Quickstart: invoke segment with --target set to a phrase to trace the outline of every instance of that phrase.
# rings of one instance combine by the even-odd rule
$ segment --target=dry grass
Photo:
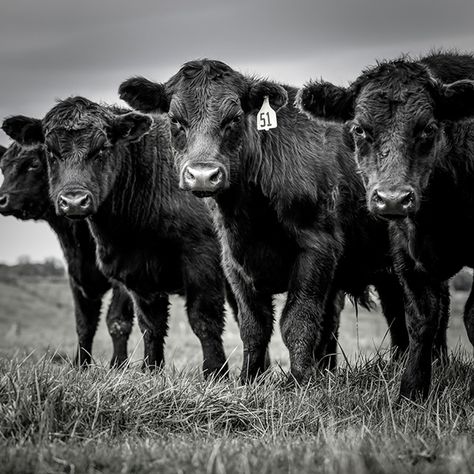
[[[383,342],[386,329],[381,318],[362,313],[357,328],[350,309],[346,312],[341,341],[351,361],[349,365],[342,359],[336,374],[326,373],[307,387],[289,388],[286,383],[286,355],[277,333],[272,348],[272,356],[283,368],[275,365],[273,371],[252,385],[240,386],[236,378],[240,356],[238,337],[232,322],[225,338],[232,369],[230,380],[204,380],[199,372],[200,352],[197,342],[185,323],[181,305],[175,301],[168,351],[168,366],[162,373],[150,374],[139,371],[140,346],[138,333],[133,338],[134,360],[126,370],[108,370],[109,343],[102,327],[96,346],[98,364],[85,371],[77,371],[68,360],[74,345],[74,334],[64,328],[73,326],[66,287],[29,284],[30,289],[0,286],[0,331],[13,333],[2,341],[3,357],[0,362],[0,472],[202,472],[281,473],[295,472],[352,473],[431,472],[448,473],[471,472],[474,460],[474,405],[468,394],[471,375],[470,357],[461,343],[465,340],[459,315],[465,297],[454,297],[450,340],[458,345],[447,367],[435,367],[433,387],[429,400],[421,404],[398,402],[398,387],[403,364],[388,364]],[[21,329],[11,332],[11,324],[21,322]],[[60,353],[46,349],[55,343],[60,347]],[[44,297],[40,303],[34,295],[38,289]],[[28,356],[22,354],[34,348],[35,352]]]

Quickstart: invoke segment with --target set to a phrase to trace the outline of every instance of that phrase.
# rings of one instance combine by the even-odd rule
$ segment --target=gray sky
[[[470,0],[240,0],[230,2],[219,0],[2,0],[0,15],[0,117],[19,113],[40,117],[51,107],[55,99],[78,94],[97,100],[117,102],[116,90],[121,81],[132,75],[140,74],[156,80],[166,80],[187,60],[205,57],[220,59],[243,72],[256,73],[299,86],[311,77],[320,77],[343,84],[356,77],[361,69],[379,59],[397,56],[402,52],[417,55],[434,48],[456,48],[469,51],[474,50],[474,2]],[[44,224],[22,223],[10,218],[0,217],[0,261],[14,261],[19,255],[29,254],[35,259],[61,255],[56,239]],[[0,143],[8,144],[7,138],[2,133]]]

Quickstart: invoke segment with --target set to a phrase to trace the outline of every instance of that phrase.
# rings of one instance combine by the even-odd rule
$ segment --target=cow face
[[[43,134],[29,133],[34,136],[41,136],[42,141],[46,146],[50,193],[58,215],[64,215],[72,219],[85,218],[95,214],[110,192],[115,182],[120,169],[120,160],[116,160],[116,155],[125,144],[137,140],[151,128],[152,118],[136,113],[115,113],[111,110],[80,97],[63,100],[51,110],[39,124],[29,123],[18,123],[17,136],[28,135],[20,128],[39,126]]]
[[[261,107],[265,96],[269,97],[270,104],[276,110],[285,105],[287,98],[285,88],[267,81],[250,80],[219,61],[204,60],[189,62],[165,84],[157,84],[142,78],[134,78],[124,82],[120,87],[119,94],[129,105],[143,112],[167,112],[170,118],[172,142],[179,171],[179,185],[181,189],[188,190],[201,197],[214,195],[228,188],[231,182],[238,182],[241,164],[240,160],[241,152],[248,138],[250,117]]]
[[[380,65],[366,72],[347,89],[324,83],[310,83],[300,91],[298,101],[301,108],[311,116],[333,120],[346,121],[345,131],[354,150],[355,157],[366,185],[368,209],[375,214],[394,219],[403,218],[417,211],[434,165],[446,144],[444,120],[459,120],[474,114],[474,82],[466,80],[446,85],[435,80],[422,64],[401,60]]]
[[[0,166],[3,176],[3,181],[0,187],[0,214],[7,216],[11,215],[22,220],[36,219],[35,220],[44,218],[51,205],[48,192],[48,186],[45,155],[43,147],[25,148],[14,142],[8,149],[2,149],[3,156],[0,161]]]

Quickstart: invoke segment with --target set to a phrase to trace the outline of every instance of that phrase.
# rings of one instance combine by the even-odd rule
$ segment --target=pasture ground
[[[388,339],[386,323],[378,312],[359,311],[358,320],[349,301],[343,314],[340,341],[343,353],[336,374],[324,374],[309,386],[289,389],[285,383],[288,358],[277,329],[274,335],[270,351],[275,368],[261,380],[245,388],[237,383],[242,346],[234,322],[230,316],[224,338],[231,369],[230,381],[204,381],[200,373],[201,353],[198,341],[187,324],[181,299],[173,299],[167,350],[167,368],[159,374],[142,373],[139,369],[142,350],[138,327],[134,328],[129,347],[132,363],[124,370],[107,369],[111,348],[104,321],[100,325],[94,348],[95,365],[86,371],[78,371],[70,364],[76,343],[71,301],[65,280],[11,280],[0,281],[0,472],[75,472],[147,472],[286,473],[291,472],[356,473],[428,472],[453,473],[474,471],[474,404],[469,393],[471,374],[471,349],[464,330],[461,316],[466,294],[457,292],[453,297],[449,341],[452,353],[447,367],[435,366],[432,391],[428,401],[419,404],[396,400],[403,364],[390,363],[387,355]]]

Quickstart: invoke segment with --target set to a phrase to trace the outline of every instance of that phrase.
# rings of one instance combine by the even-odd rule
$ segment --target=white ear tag
[[[267,130],[272,129],[277,127],[277,118],[276,113],[271,107],[269,103],[269,97],[265,95],[263,104],[257,115],[257,130]]]

